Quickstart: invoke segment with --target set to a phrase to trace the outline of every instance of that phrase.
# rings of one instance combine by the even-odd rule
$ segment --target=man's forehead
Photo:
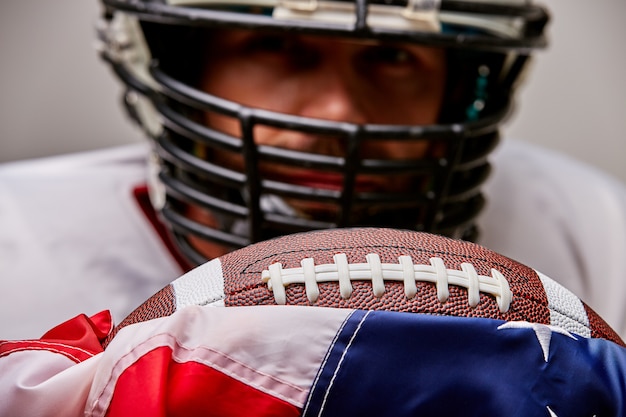
[[[255,38],[261,38],[265,36],[271,37],[277,39],[289,39],[301,41],[313,41],[318,43],[339,44],[337,43],[359,46],[385,46],[389,45],[402,46],[420,46],[420,44],[408,42],[362,37],[353,37],[324,34],[306,34],[293,32],[277,31],[273,29],[261,28],[240,29],[234,28],[220,28],[218,29],[210,29],[209,32],[213,42],[222,40],[227,41],[234,41]]]

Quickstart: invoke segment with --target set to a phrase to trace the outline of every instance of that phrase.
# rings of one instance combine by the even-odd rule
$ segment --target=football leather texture
[[[196,268],[161,290],[134,311],[116,327],[116,331],[130,324],[168,315],[190,304],[221,307],[283,304],[371,310],[386,310],[426,314],[496,319],[507,321],[520,321],[555,326],[584,337],[603,338],[624,345],[617,333],[596,313],[575,295],[550,278],[531,268],[477,244],[426,233],[382,228],[350,228],[325,230],[289,235],[251,245],[218,258]]]

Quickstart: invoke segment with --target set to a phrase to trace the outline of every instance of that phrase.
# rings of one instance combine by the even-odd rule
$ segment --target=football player
[[[0,188],[4,255],[3,332],[25,331],[86,312],[56,327],[37,340],[0,342],[0,414],[7,415],[390,415],[624,415],[625,349],[617,343],[584,337],[559,326],[361,310],[288,306],[213,308],[207,299],[168,316],[130,325],[109,340],[113,327],[110,308],[117,322],[150,295],[186,270],[241,247],[277,236],[316,229],[368,226],[421,230],[479,242],[545,272],[579,294],[622,334],[626,334],[626,308],[621,289],[626,263],[626,193],[621,185],[563,158],[511,143],[494,159],[501,170],[490,180],[490,156],[499,141],[499,127],[510,113],[515,92],[533,51],[545,47],[546,8],[525,0],[103,0],[103,17],[98,29],[100,54],[125,85],[124,104],[130,115],[146,132],[150,145],[8,166],[0,170],[5,187]],[[220,262],[206,263],[181,278],[183,298],[220,290]],[[560,323],[559,306],[550,305],[550,323]],[[560,288],[548,300],[570,300]]]

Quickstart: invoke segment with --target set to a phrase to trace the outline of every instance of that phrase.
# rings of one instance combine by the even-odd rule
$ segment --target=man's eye
[[[300,41],[297,37],[277,36],[268,35],[254,38],[246,45],[244,51],[247,56],[260,62],[266,62],[279,63],[286,68],[307,68],[314,65],[318,58],[316,51],[305,43]]]
[[[368,49],[365,54],[365,57],[371,64],[394,65],[398,66],[411,64],[415,62],[414,56],[408,51],[402,48],[390,46],[377,46]]]

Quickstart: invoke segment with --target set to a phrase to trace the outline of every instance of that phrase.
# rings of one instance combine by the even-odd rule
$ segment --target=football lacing
[[[449,299],[449,286],[453,285],[467,289],[469,306],[476,307],[480,300],[480,292],[494,296],[501,312],[504,313],[508,311],[512,298],[512,294],[508,282],[502,273],[492,267],[490,276],[479,275],[471,263],[461,263],[461,270],[447,269],[443,260],[437,257],[430,258],[430,265],[414,264],[410,256],[399,256],[397,264],[381,263],[379,255],[371,253],[366,256],[367,263],[349,263],[345,254],[341,253],[333,256],[334,263],[315,265],[314,258],[306,258],[301,261],[301,268],[283,268],[281,263],[274,263],[262,272],[262,279],[273,293],[276,303],[282,305],[286,304],[286,296],[285,287],[294,284],[304,284],[307,297],[310,303],[315,303],[319,296],[318,282],[338,282],[340,294],[344,299],[350,298],[353,290],[351,282],[355,280],[362,281],[371,281],[373,293],[376,297],[382,297],[385,292],[384,281],[403,281],[406,298],[411,299],[417,294],[416,282],[430,282],[436,284],[437,298],[443,304]]]

